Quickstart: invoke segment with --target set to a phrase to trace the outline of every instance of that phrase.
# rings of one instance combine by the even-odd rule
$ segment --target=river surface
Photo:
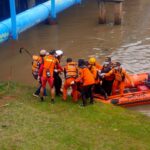
[[[34,54],[38,54],[40,49],[44,49],[49,50],[54,48],[58,49],[62,49],[64,51],[63,64],[67,57],[71,57],[75,60],[82,58],[88,59],[89,56],[95,56],[101,64],[106,56],[111,56],[113,60],[120,61],[129,73],[149,72],[150,68],[150,0],[125,0],[123,7],[123,21],[121,26],[114,26],[113,21],[113,12],[114,4],[107,4],[107,25],[98,25],[98,7],[96,1],[90,0],[85,0],[82,5],[74,6],[71,8],[58,15],[58,25],[52,26],[46,25],[43,23],[26,31],[19,36],[19,40],[17,42],[11,41],[6,42],[0,45],[0,80],[13,80],[27,84],[31,85],[35,83],[32,77],[31,72],[31,58],[24,51],[21,55],[18,48],[23,47],[27,49]],[[150,105],[146,106],[134,107],[132,109],[140,111],[150,116]]]

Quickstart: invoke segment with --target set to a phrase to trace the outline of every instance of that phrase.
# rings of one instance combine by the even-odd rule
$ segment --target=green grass
[[[119,107],[98,103],[83,108],[79,106],[79,102],[75,104],[71,102],[71,98],[68,98],[68,101],[64,102],[61,101],[61,98],[56,97],[56,104],[49,104],[49,97],[46,98],[45,102],[40,102],[38,98],[31,97],[35,89],[34,87],[29,87],[10,82],[7,83],[0,83],[0,103],[6,99],[8,100],[5,102],[10,104],[5,107],[0,107],[0,150],[150,150],[150,118],[139,113]]]

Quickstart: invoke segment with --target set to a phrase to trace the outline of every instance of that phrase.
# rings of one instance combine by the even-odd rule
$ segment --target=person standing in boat
[[[110,96],[112,91],[112,87],[114,80],[115,77],[114,74],[111,75],[102,79],[102,87],[106,92],[108,96]],[[112,64],[111,57],[106,57],[104,62],[103,65],[102,70],[101,68],[101,73],[108,73],[112,68],[113,62]]]
[[[112,75],[116,76],[115,77],[112,88],[112,95],[115,95],[116,94],[116,90],[119,89],[120,95],[123,95],[125,86],[125,79],[128,79],[133,87],[134,87],[134,84],[130,77],[127,73],[125,69],[121,67],[121,63],[119,62],[115,62],[113,65],[113,69],[107,73],[104,73],[103,76],[104,78],[108,77]]]

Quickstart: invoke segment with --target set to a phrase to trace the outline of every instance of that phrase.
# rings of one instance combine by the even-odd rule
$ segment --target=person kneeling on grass
[[[107,92],[108,96],[110,96],[112,91],[112,87],[115,77],[115,75],[113,74],[110,75],[104,78],[102,78],[102,85],[103,89]],[[113,65],[113,64],[111,60],[111,57],[106,57],[104,63],[103,62],[103,67],[101,71],[101,73],[108,73],[111,69],[112,71]]]
[[[83,102],[81,106],[86,106],[87,104],[87,99],[90,98],[90,104],[93,104],[94,102],[93,96],[92,92],[93,94],[93,89],[95,82],[95,80],[92,74],[86,65],[85,61],[83,60],[85,59],[79,59],[78,61],[79,73],[79,77],[74,81],[78,83],[79,82],[83,83],[82,84],[81,90],[82,102]]]

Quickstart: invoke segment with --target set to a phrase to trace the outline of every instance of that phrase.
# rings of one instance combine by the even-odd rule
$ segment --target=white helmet
[[[56,57],[63,55],[63,51],[61,50],[56,50]]]
[[[40,55],[42,56],[46,55],[47,51],[43,49],[41,50],[40,51]]]

